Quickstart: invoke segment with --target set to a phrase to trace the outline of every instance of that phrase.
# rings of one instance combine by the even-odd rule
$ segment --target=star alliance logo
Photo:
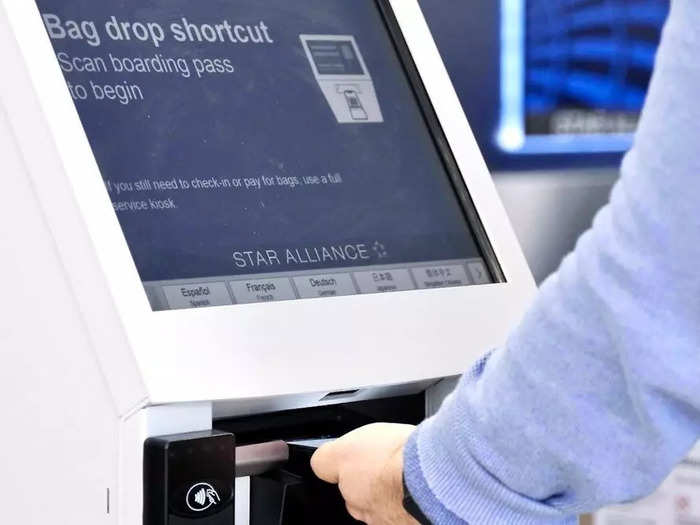
[[[387,257],[389,255],[385,245],[379,241],[375,241],[373,245],[372,244],[372,249],[375,253],[379,259],[383,259]]]

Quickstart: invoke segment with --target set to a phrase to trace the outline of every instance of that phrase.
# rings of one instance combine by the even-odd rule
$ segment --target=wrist
[[[405,480],[405,476],[402,476],[403,494],[403,498],[402,502],[404,510],[412,517],[414,521],[421,525],[432,525],[431,521],[427,518],[416,502],[413,498],[407,485]]]
[[[388,462],[385,472],[385,483],[388,493],[388,499],[391,503],[392,507],[399,509],[403,509],[404,488],[403,467],[403,445],[393,453]]]
[[[403,471],[403,445],[393,453],[385,465],[383,479],[381,484],[383,488],[383,493],[380,497],[384,504],[388,506],[388,514],[392,517],[390,522],[399,525],[414,525],[417,523],[405,507],[405,489]]]
[[[408,483],[408,479],[411,473],[406,471],[405,467],[408,466],[409,471],[412,468],[410,455],[411,451],[411,445],[415,443],[411,440],[415,439],[415,434],[407,442],[403,449],[401,478],[403,499],[402,497],[402,505],[404,509],[412,518],[414,524],[425,525],[432,525],[431,521],[419,506],[417,502],[414,498]],[[408,465],[405,464],[408,460]]]

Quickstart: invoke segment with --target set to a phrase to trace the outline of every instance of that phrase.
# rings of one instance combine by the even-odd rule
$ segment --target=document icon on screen
[[[372,79],[354,37],[350,35],[299,35],[315,77],[326,99],[338,122],[342,124],[359,123],[383,123],[383,117]]]

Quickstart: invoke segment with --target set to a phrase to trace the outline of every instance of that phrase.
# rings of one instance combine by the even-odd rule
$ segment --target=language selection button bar
[[[463,266],[459,265],[438,265],[433,266],[413,268],[412,271],[419,288],[423,289],[453,287],[470,285],[470,281]]]
[[[275,279],[259,279],[236,281],[229,282],[236,300],[240,304],[245,304],[266,302],[292,300],[296,299],[296,295],[288,278],[279,278]]]
[[[189,284],[163,287],[164,294],[171,309],[179,309],[198,308],[227,305],[231,305],[232,303],[229,293],[224,283],[213,282],[215,283]]]
[[[364,294],[379,293],[411,290],[416,289],[408,270],[402,269],[392,269],[390,270],[383,270],[360,272],[354,274],[360,290]]]
[[[357,293],[350,274],[339,273],[335,274],[306,276],[295,277],[294,282],[301,297],[306,298],[331,297],[336,296],[353,295]]]

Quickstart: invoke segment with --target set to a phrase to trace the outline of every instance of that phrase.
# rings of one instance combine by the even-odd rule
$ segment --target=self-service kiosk
[[[501,343],[532,297],[534,284],[416,0],[122,0],[0,0],[0,237],[4,300],[0,317],[2,428],[0,435],[0,496],[3,523],[95,525],[342,523],[346,519],[335,488],[314,480],[307,465],[315,440],[331,438],[371,421],[418,422],[435,410],[453,378],[486,351]]]

